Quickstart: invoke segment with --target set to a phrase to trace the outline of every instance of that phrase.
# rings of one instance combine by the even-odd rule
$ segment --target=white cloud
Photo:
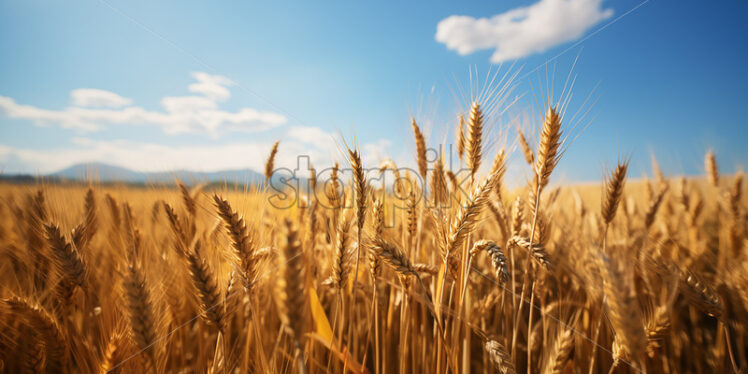
[[[289,138],[310,144],[314,144],[321,148],[334,149],[337,147],[335,142],[336,136],[332,133],[328,133],[317,127],[305,126],[295,126],[290,128],[287,134]]]
[[[0,164],[14,159],[28,171],[33,170],[43,174],[53,172],[75,164],[101,162],[140,171],[165,171],[183,169],[198,171],[206,171],[222,169],[237,169],[249,167],[260,171],[262,158],[247,157],[248,154],[264,151],[269,153],[270,143],[258,143],[254,142],[216,145],[194,146],[170,146],[148,143],[136,143],[125,141],[99,141],[77,137],[74,148],[42,149],[22,149],[4,146],[0,146]]]
[[[230,91],[225,87],[228,86],[234,85],[234,82],[225,77],[217,75],[212,75],[202,72],[193,72],[191,76],[199,82],[191,84],[188,88],[190,92],[200,93],[214,100],[218,101],[227,100],[230,96]]]
[[[613,15],[613,9],[602,9],[602,0],[542,0],[529,6],[516,8],[489,18],[474,18],[469,16],[451,15],[438,23],[435,39],[461,55],[466,55],[482,49],[495,49],[490,61],[496,63],[521,58],[534,53],[538,53],[560,44],[574,40],[582,36],[591,27]]]
[[[19,148],[0,144],[0,169],[6,166],[9,173],[26,172],[45,174],[57,171],[75,164],[101,162],[134,170],[147,172],[185,170],[201,172],[248,168],[261,172],[274,140],[263,140],[217,144],[175,146],[150,143],[140,143],[128,141],[102,141],[84,137],[75,137],[70,140],[71,146],[51,149],[37,149]],[[312,163],[319,168],[330,167],[334,160],[342,161],[342,156],[337,150],[333,136],[316,127],[291,128],[282,139],[276,161],[276,167],[284,167],[292,170],[296,168],[299,156],[308,156]],[[384,139],[373,143],[361,145],[365,161],[376,163],[372,167],[378,166],[376,157],[386,154],[390,143]],[[298,134],[317,135],[304,138]]]
[[[161,98],[161,105],[164,111],[151,111],[138,106],[129,106],[130,100],[108,91],[89,89],[78,89],[71,92],[74,105],[60,110],[54,110],[19,104],[9,97],[0,96],[0,112],[4,112],[7,117],[28,120],[39,126],[54,125],[64,128],[87,132],[99,130],[106,124],[158,126],[167,134],[193,133],[207,133],[215,137],[223,132],[232,131],[259,132],[285,124],[287,120],[285,116],[272,112],[264,112],[251,108],[240,108],[236,113],[219,109],[218,102],[230,98],[230,92],[226,87],[233,83],[225,77],[196,72],[191,75],[199,82],[189,86],[188,90],[202,95],[167,97]],[[109,108],[90,108],[90,106]]]
[[[43,125],[53,123],[67,129],[75,129],[83,131],[94,131],[100,127],[95,123],[88,122],[81,119],[74,115],[67,113],[68,109],[61,111],[48,110],[35,107],[17,104],[12,98],[0,96],[0,110],[4,111],[5,115],[10,118],[25,119],[33,121],[36,125]]]
[[[162,98],[161,103],[162,107],[168,112],[174,113],[187,112],[195,112],[203,110],[209,110],[216,109],[218,106],[215,101],[205,97],[197,96],[185,96],[181,97],[166,97]]]
[[[381,139],[374,143],[364,144],[362,147],[362,159],[371,161],[366,165],[369,167],[378,167],[380,162],[386,159],[388,154],[387,150],[392,144],[391,140],[385,139]],[[399,163],[400,167],[405,166],[403,163]]]
[[[341,153],[345,153],[345,146],[341,140],[339,135],[327,132],[317,127],[305,126],[295,126],[288,129],[286,137],[294,141],[302,143],[312,147],[321,154],[326,154],[326,157],[318,157],[327,160],[331,160],[340,158]],[[376,141],[360,145],[359,146],[364,167],[369,168],[378,168],[381,162],[389,157],[388,149],[392,146],[392,142],[388,139],[380,139]],[[397,166],[405,166],[402,158],[397,157],[397,161],[402,161]],[[354,146],[349,143],[348,146]]]
[[[288,121],[283,115],[244,107],[232,112],[221,109],[221,103],[231,97],[229,89],[234,83],[225,77],[196,72],[191,75],[197,81],[187,87],[191,94],[183,96],[169,96],[159,99],[160,110],[148,110],[115,93],[96,89],[79,89],[71,91],[72,105],[62,109],[50,109],[18,104],[13,98],[0,96],[0,115],[29,121],[40,126],[56,126],[88,133],[72,135],[67,144],[57,142],[60,146],[40,149],[19,147],[12,144],[0,144],[0,168],[9,173],[26,173],[47,174],[78,164],[100,162],[144,172],[187,170],[202,172],[248,168],[262,172],[266,158],[275,139],[265,134],[249,140],[217,141],[215,135],[233,131],[262,131],[283,125]],[[345,165],[339,135],[311,126],[292,126],[272,135],[281,138],[280,150],[276,158],[276,167],[296,168],[301,156],[307,156],[317,168],[329,168],[336,159]],[[102,140],[95,137],[93,132],[112,125],[158,126],[167,134],[190,133],[203,133],[215,136],[200,144],[180,145],[118,140]],[[360,146],[365,164],[372,163],[375,168],[390,145],[388,140],[380,140]]]
[[[70,95],[72,100],[73,105],[81,107],[99,107],[118,108],[132,104],[132,100],[123,97],[115,93],[99,89],[82,88],[71,91]]]

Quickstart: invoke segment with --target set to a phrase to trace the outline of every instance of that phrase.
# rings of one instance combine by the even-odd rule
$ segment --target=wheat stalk
[[[619,348],[626,352],[617,355],[625,359],[631,358],[637,366],[641,363],[643,351],[647,344],[645,332],[641,322],[641,313],[634,295],[632,274],[621,269],[623,264],[611,260],[600,255],[602,269],[604,276],[603,286],[606,299],[608,317],[615,332],[615,340],[620,343]]]
[[[501,234],[502,239],[506,240],[509,236],[509,223],[506,214],[505,210],[501,202],[495,202],[491,201],[487,206],[491,212],[495,219],[499,227]]]

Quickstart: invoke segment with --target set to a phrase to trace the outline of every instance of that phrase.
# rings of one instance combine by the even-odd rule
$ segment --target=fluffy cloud
[[[292,139],[310,144],[313,144],[320,148],[333,150],[336,148],[335,135],[324,131],[318,127],[304,126],[294,126],[289,129],[287,136]]]
[[[138,106],[131,106],[131,100],[111,92],[94,89],[76,89],[71,92],[73,106],[58,110],[45,109],[33,106],[17,104],[11,97],[0,96],[0,112],[11,118],[28,120],[38,125],[54,125],[69,129],[89,132],[99,130],[102,126],[111,124],[157,126],[169,134],[192,133],[207,133],[215,137],[222,132],[233,131],[255,132],[262,131],[285,124],[287,120],[285,116],[276,113],[259,111],[252,108],[241,108],[236,112],[231,112],[220,109],[219,102],[226,100],[231,96],[227,87],[233,84],[228,78],[199,72],[191,74],[198,81],[188,86],[188,90],[199,95],[170,97],[164,97],[161,101],[162,111],[147,110]]]
[[[217,75],[212,75],[202,72],[195,72],[191,74],[198,82],[191,84],[188,88],[190,92],[200,93],[214,100],[227,100],[230,96],[230,91],[225,87],[234,85],[234,82],[225,77]]]
[[[0,146],[0,164],[10,160],[15,161],[27,171],[34,170],[40,173],[49,173],[80,163],[102,162],[139,171],[164,171],[177,170],[208,171],[224,169],[237,169],[249,167],[255,170],[262,170],[263,157],[247,157],[248,154],[260,154],[269,152],[271,143],[251,142],[216,145],[191,146],[172,146],[150,143],[137,143],[126,141],[99,141],[86,138],[78,138],[74,140],[76,146],[72,148],[44,149],[23,149]]]
[[[134,170],[147,172],[162,171],[187,170],[201,172],[249,168],[258,171],[264,170],[264,164],[273,142],[263,140],[217,144],[175,146],[151,143],[142,143],[127,141],[104,141],[83,137],[71,138],[72,145],[53,149],[35,149],[21,148],[0,144],[0,169],[7,166],[6,172],[11,173],[21,172],[46,174],[60,170],[75,164],[101,162]],[[276,167],[295,169],[299,163],[299,156],[307,156],[315,166],[324,168],[331,166],[334,160],[342,160],[343,156],[336,147],[333,135],[315,127],[291,128],[282,138],[279,152],[276,159]],[[390,143],[384,139],[374,142],[361,145],[364,159],[372,163],[371,167],[376,167],[379,156],[386,154]],[[316,134],[316,136],[304,138],[298,134]]]
[[[218,141],[217,135],[232,131],[262,131],[283,125],[288,121],[284,116],[271,112],[264,112],[251,108],[241,108],[234,112],[221,109],[221,104],[232,96],[229,89],[234,83],[225,77],[197,72],[191,74],[195,81],[187,87],[189,94],[182,96],[168,96],[160,99],[160,110],[148,110],[115,93],[102,90],[84,88],[71,91],[72,105],[60,110],[19,104],[12,98],[0,96],[0,116],[25,120],[40,126],[56,126],[79,131],[66,145],[62,140],[57,147],[40,149],[20,147],[12,144],[0,144],[0,170],[9,173],[25,173],[48,174],[74,165],[100,162],[144,172],[187,170],[201,172],[249,168],[258,171],[264,170],[265,160],[276,137],[281,139],[280,151],[276,159],[276,167],[295,169],[300,162],[299,156],[307,156],[316,167],[323,168],[331,166],[334,160],[344,160],[340,136],[312,126],[287,126],[281,131],[242,141],[236,140]],[[146,126],[157,126],[167,134],[198,133],[213,135],[213,139],[207,139],[201,144],[178,145],[148,142],[97,139],[95,131],[111,125]],[[390,144],[386,139],[360,145],[367,166],[376,167]]]
[[[81,107],[99,107],[118,108],[132,104],[132,100],[123,97],[115,93],[98,89],[81,88],[73,90],[70,94],[73,105]]]
[[[286,135],[290,140],[308,145],[321,152],[326,152],[327,157],[322,157],[326,160],[332,160],[345,151],[345,146],[340,140],[340,135],[336,135],[325,131],[317,127],[305,126],[295,126],[290,128]],[[359,145],[362,159],[364,166],[368,168],[378,168],[383,160],[387,159],[389,154],[388,150],[393,143],[388,139],[380,139],[374,142]],[[399,155],[395,157],[398,161],[398,166],[409,166]]]
[[[437,24],[436,40],[444,44],[451,50],[455,50],[461,55],[466,55],[482,49],[495,49],[490,61],[496,63],[521,58],[534,53],[542,52],[557,45],[577,39],[596,24],[612,16],[613,9],[602,9],[602,0],[542,0],[529,6],[516,8],[489,18],[475,18],[468,16],[453,15],[444,19]]]

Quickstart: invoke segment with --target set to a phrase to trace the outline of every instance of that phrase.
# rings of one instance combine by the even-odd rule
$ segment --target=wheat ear
[[[645,215],[645,228],[648,230],[654,222],[656,215],[663,200],[664,196],[668,190],[667,184],[663,184],[656,196],[650,201],[647,211]]]
[[[306,325],[306,319],[310,312],[307,302],[305,283],[306,269],[304,254],[302,250],[302,244],[296,229],[291,220],[287,219],[284,222],[286,240],[283,249],[285,264],[283,274],[280,296],[282,303],[283,313],[282,317],[284,323],[289,329],[294,342],[295,350],[295,358],[297,362],[297,369],[300,374],[306,373],[303,345],[299,343],[304,336]]]
[[[94,192],[92,188],[88,188],[85,198],[85,214],[83,223],[79,227],[73,234],[73,244],[80,250],[85,250],[98,229],[98,223],[96,211],[96,202]]]
[[[40,307],[24,299],[17,297],[12,297],[3,301],[11,310],[27,321],[29,325],[41,338],[44,345],[44,351],[46,355],[46,369],[50,372],[62,372],[68,357],[68,351],[64,333],[51,314]]]
[[[471,173],[471,177],[474,178],[480,166],[482,155],[482,138],[484,117],[480,106],[477,102],[473,102],[470,111],[468,126],[468,133],[465,150],[466,152],[466,164]]]
[[[714,187],[717,188],[719,183],[719,171],[714,152],[710,148],[707,152],[705,156],[705,169],[709,183]]]
[[[384,222],[385,218],[384,213],[384,206],[381,199],[375,199],[373,206],[373,233],[375,237],[380,237],[384,229]],[[374,251],[368,246],[369,269],[372,277],[372,282],[376,283],[376,279],[381,270],[380,266],[380,262]]]
[[[442,157],[438,157],[435,163],[434,168],[432,172],[431,183],[431,193],[433,197],[433,202],[436,207],[442,206],[447,202],[448,196],[447,184],[445,176],[444,167]]]
[[[201,315],[210,323],[217,327],[219,332],[224,332],[226,319],[224,306],[221,302],[221,292],[219,291],[216,279],[206,260],[201,252],[201,244],[200,240],[196,240],[194,244],[192,252],[187,254],[187,258],[189,270],[193,283],[197,291],[200,302]]]
[[[192,218],[196,216],[197,210],[197,202],[195,198],[191,194],[187,187],[180,181],[176,181],[181,194],[185,207]]]
[[[671,326],[671,322],[668,308],[664,306],[659,306],[654,310],[645,327],[648,340],[647,350],[651,357],[656,349],[661,347],[661,343],[669,333]]]
[[[415,139],[416,144],[417,162],[419,173],[425,181],[427,177],[427,168],[426,149],[426,145],[424,136],[416,122],[414,118],[411,118],[411,123]]]
[[[308,314],[305,284],[305,259],[302,249],[302,245],[297,231],[290,220],[284,220],[286,241],[283,251],[285,263],[284,277],[285,285],[285,303],[288,319],[287,323],[296,339],[300,339],[304,336],[305,319]]]
[[[240,261],[244,286],[250,291],[259,271],[257,258],[255,254],[255,247],[253,241],[249,235],[244,220],[231,207],[227,200],[221,198],[214,194],[214,202],[218,210],[219,215],[224,222],[227,231],[232,240],[232,245]]]
[[[530,193],[529,201],[532,211],[538,210],[536,206],[543,188],[548,184],[551,174],[558,162],[560,157],[561,135],[561,118],[554,108],[549,106],[542,126],[535,164],[535,177],[532,182],[532,187]]]
[[[516,374],[516,370],[512,360],[511,356],[501,343],[494,340],[488,340],[485,344],[485,349],[489,355],[490,360],[495,366],[496,370],[503,374]]]
[[[352,254],[349,247],[349,240],[348,235],[350,228],[350,219],[348,214],[344,214],[337,229],[337,237],[332,267],[332,280],[338,290],[344,289],[350,272],[350,258]]]
[[[613,173],[606,181],[605,196],[602,203],[601,212],[604,222],[606,226],[610,224],[615,216],[624,188],[628,164],[628,162],[618,163],[618,164]]]
[[[510,276],[507,265],[508,262],[501,249],[495,242],[488,240],[479,240],[474,243],[471,252],[471,256],[484,251],[488,254],[491,260],[492,264],[497,276],[501,282],[506,282]]]
[[[278,150],[279,142],[281,141],[276,141],[272,146],[268,157],[265,164],[265,173],[266,183],[269,183],[274,171],[275,160]]]
[[[522,131],[518,129],[518,140],[520,144],[524,157],[527,163],[531,166],[534,164],[534,153]]]
[[[457,137],[456,141],[457,141],[458,156],[460,160],[464,160],[465,148],[465,142],[466,144],[465,135],[465,123],[464,116],[461,112],[458,116]]]
[[[542,128],[535,167],[536,174],[540,188],[545,187],[553,170],[557,164],[560,156],[559,150],[560,148],[562,131],[561,130],[561,118],[554,108],[549,106],[544,121]]]
[[[86,267],[77,249],[66,240],[60,231],[58,226],[53,224],[47,224],[45,228],[46,237],[56,266],[59,270],[63,278],[60,284],[59,288],[61,292],[60,296],[63,303],[67,303],[76,286],[85,287],[86,281]]]
[[[444,255],[451,254],[461,245],[467,236],[473,229],[483,207],[489,200],[490,193],[496,184],[498,175],[495,173],[489,175],[475,188],[466,204],[462,207],[453,220],[444,250]]]
[[[532,259],[536,261],[540,266],[547,270],[552,269],[552,264],[549,258],[549,256],[542,244],[541,245],[537,239],[531,243],[529,238],[520,236],[512,236],[507,243],[507,247],[517,246],[530,252]]]
[[[366,181],[360,154],[357,150],[348,149],[349,157],[351,163],[351,167],[353,171],[353,188],[355,192],[356,210],[357,237],[356,248],[356,257],[354,271],[354,287],[357,283],[361,256],[361,243],[362,231],[364,226],[366,213],[367,191]]]
[[[127,308],[131,329],[135,343],[139,349],[145,352],[147,359],[147,365],[153,368],[157,361],[157,355],[153,346],[155,345],[157,337],[157,328],[154,309],[149,288],[144,274],[142,270],[135,260],[131,259],[124,281],[125,298],[127,302]]]
[[[187,246],[188,238],[181,220],[171,205],[163,201],[163,206],[170,226],[177,238],[176,245],[177,252],[183,256],[187,251]]]
[[[28,214],[26,216],[26,241],[28,250],[32,255],[34,270],[34,283],[35,287],[39,292],[46,288],[49,279],[49,261],[46,255],[45,239],[43,235],[44,228],[43,225],[48,221],[48,217],[44,192],[40,188],[35,194],[28,196],[27,203]]]
[[[714,317],[720,318],[724,312],[725,307],[719,294],[701,278],[691,271],[687,269],[681,270],[676,267],[675,270],[677,271],[681,281],[681,291],[691,303],[706,313]]]
[[[107,193],[105,196],[105,200],[109,209],[110,215],[112,219],[112,226],[116,229],[120,228],[121,222],[121,217],[119,207],[117,202],[114,197]]]
[[[379,237],[371,239],[371,247],[373,252],[385,263],[398,273],[404,276],[412,275],[414,276],[418,276],[417,270],[412,264],[405,253],[397,246]]]
[[[567,362],[570,357],[574,341],[574,337],[572,329],[567,328],[557,337],[552,349],[548,363],[544,371],[547,374],[561,374]]]

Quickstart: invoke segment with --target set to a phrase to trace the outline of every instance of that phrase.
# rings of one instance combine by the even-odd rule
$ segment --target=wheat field
[[[129,187],[95,183],[73,184],[0,185],[0,367],[2,372],[145,373],[677,373],[746,372],[746,326],[748,322],[748,218],[741,175],[720,175],[713,152],[705,155],[705,176],[696,178],[667,178],[654,166],[651,179],[627,181],[628,161],[619,161],[599,186],[555,186],[551,178],[565,148],[563,117],[552,108],[546,110],[533,138],[519,133],[519,160],[533,175],[525,186],[511,189],[505,179],[508,150],[486,155],[482,107],[476,103],[458,125],[457,147],[466,173],[449,170],[443,160],[426,161],[427,144],[417,122],[412,122],[418,170],[405,173],[389,160],[378,170],[365,170],[359,150],[348,147],[328,178],[309,178],[309,190],[293,192],[294,203],[281,209],[268,202],[280,192],[271,185],[278,142],[267,159],[266,185],[236,187],[177,183],[176,187]],[[389,185],[367,183],[381,172],[397,175]]]

